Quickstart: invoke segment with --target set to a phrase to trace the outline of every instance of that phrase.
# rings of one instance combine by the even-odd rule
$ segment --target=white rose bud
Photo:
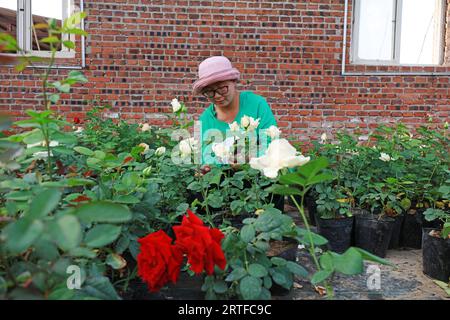
[[[142,147],[145,149],[140,153],[142,154],[146,154],[149,150],[149,145],[145,143],[141,143],[137,146]]]
[[[191,144],[188,138],[184,140],[180,141],[179,145],[179,149],[182,157],[186,157],[190,155],[192,152]]]
[[[149,176],[150,175],[152,170],[152,166],[150,166],[148,167],[143,170],[143,174],[146,176]]]
[[[326,133],[323,133],[320,138],[322,143],[325,143],[326,139],[327,141],[327,137]]]
[[[142,132],[149,131],[151,128],[149,124],[146,123],[142,125],[141,130]]]
[[[380,153],[380,155],[379,159],[385,162],[387,162],[391,161],[391,157],[387,154],[385,153]]]
[[[254,131],[259,125],[260,119],[256,119],[256,121],[254,118],[250,117],[250,123],[247,129],[250,131]]]
[[[240,127],[238,123],[235,120],[233,123],[229,124],[229,129],[230,127],[231,132],[238,132],[240,131]]]
[[[250,118],[247,116],[243,116],[241,119],[240,123],[242,128],[246,129],[250,124]]]
[[[173,100],[172,98],[171,106],[172,104],[173,113],[175,113],[179,111],[182,107],[181,103],[177,100],[179,99],[174,98]]]
[[[164,147],[160,147],[156,149],[155,154],[157,156],[161,156],[166,152],[166,148]]]

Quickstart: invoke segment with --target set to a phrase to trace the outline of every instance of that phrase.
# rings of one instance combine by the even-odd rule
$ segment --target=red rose
[[[188,258],[188,262],[191,266],[191,270],[197,273],[201,273],[204,269],[209,276],[214,272],[214,265],[216,265],[223,270],[226,265],[226,260],[221,247],[221,241],[224,237],[223,233],[218,229],[211,229],[205,226],[202,221],[192,212],[188,209],[188,215],[183,217],[182,225],[173,227],[176,236],[176,240],[175,244],[181,248],[186,253]]]
[[[80,124],[81,122],[80,118],[76,117],[74,117],[73,122],[76,124]]]
[[[167,282],[172,281],[174,284],[177,280],[183,260],[183,255],[180,249],[173,245],[172,244],[172,240],[164,231],[160,230],[138,240],[141,245],[140,252],[137,257],[138,267],[138,274],[147,284],[150,291],[155,292],[161,289]]]

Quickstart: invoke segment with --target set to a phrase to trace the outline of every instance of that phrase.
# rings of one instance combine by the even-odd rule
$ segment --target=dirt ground
[[[422,269],[422,250],[410,249],[400,249],[398,250],[388,250],[386,258],[397,266],[397,269],[387,266],[382,266],[372,263],[365,263],[365,273],[356,276],[336,275],[331,282],[334,288],[335,294],[335,299],[342,300],[450,300],[445,291],[435,284],[432,279],[423,274]],[[298,279],[296,284],[289,294],[285,296],[273,297],[274,299],[289,300],[319,300],[327,298],[322,296],[306,281]],[[297,261],[302,265],[311,270],[313,267],[309,256],[304,249],[298,253]],[[375,278],[378,273],[380,275],[379,287]],[[289,210],[294,208],[285,208]],[[379,267],[379,270],[373,269]]]

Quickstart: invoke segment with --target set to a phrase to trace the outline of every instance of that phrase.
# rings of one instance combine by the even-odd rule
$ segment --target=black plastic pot
[[[391,239],[389,244],[388,249],[396,249],[400,247],[401,232],[403,224],[404,218],[405,218],[404,214],[403,214],[393,217],[394,221],[395,220]]]
[[[355,245],[360,248],[372,253],[380,257],[385,257],[388,248],[395,222],[394,219],[387,217],[380,217],[372,214],[366,215],[355,215]]]
[[[347,250],[351,245],[352,234],[354,221],[354,217],[345,217],[347,218],[335,219],[327,219],[317,218],[317,227],[318,233],[328,239],[328,248],[334,252],[341,253]]]
[[[423,261],[423,273],[433,278],[444,282],[448,282],[450,277],[450,239],[444,239],[440,237],[433,236],[429,235],[433,228],[424,228],[423,231],[422,245]]]
[[[138,278],[131,281],[128,290],[121,296],[126,300],[203,300],[205,296],[205,292],[201,291],[201,287],[203,284],[204,279],[202,275],[191,276],[186,272],[181,272],[178,281],[174,284],[170,283],[159,291],[154,293],[149,291],[147,285]]]
[[[283,238],[283,241],[272,241],[271,245],[271,249],[267,252],[267,257],[278,257],[282,258],[286,260],[295,262],[296,260],[298,249],[298,245],[296,240],[289,238]],[[270,291],[272,295],[277,296],[284,296],[289,294],[291,291],[273,282]]]
[[[402,229],[401,234],[400,246],[418,249],[422,248],[422,228],[439,228],[439,221],[433,221],[429,222],[425,220],[423,213],[425,209],[414,209],[408,211],[405,215]]]

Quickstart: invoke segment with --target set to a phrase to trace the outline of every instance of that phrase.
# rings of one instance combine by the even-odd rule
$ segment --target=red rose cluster
[[[141,245],[140,252],[137,257],[138,267],[138,274],[148,285],[150,291],[155,292],[160,290],[168,281],[176,283],[185,256],[187,256],[188,262],[192,271],[198,274],[205,270],[209,276],[213,273],[215,264],[224,271],[226,264],[226,260],[223,252],[221,248],[221,241],[224,237],[223,233],[218,229],[214,228],[209,228],[203,224],[202,220],[195,215],[192,211],[188,210],[187,215],[183,217],[181,225],[173,227],[176,237],[176,241],[172,245],[172,239],[165,232],[161,230],[148,235],[138,240]]]

